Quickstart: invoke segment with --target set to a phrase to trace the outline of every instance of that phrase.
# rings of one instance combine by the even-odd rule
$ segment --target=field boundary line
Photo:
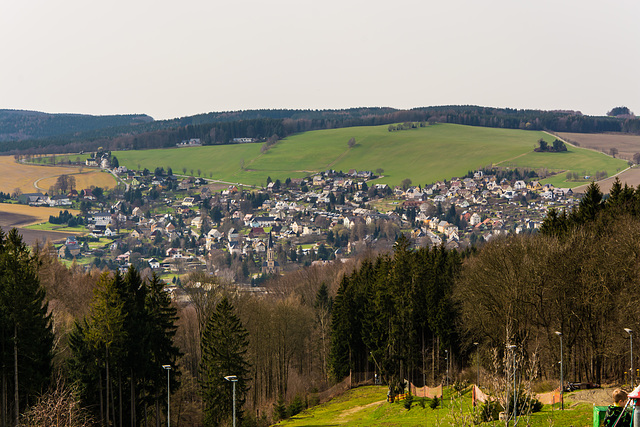
[[[616,157],[611,156],[600,150],[594,148],[578,146],[568,141],[567,141],[558,135],[555,135],[547,131],[542,131],[545,133],[575,148],[578,148],[592,151],[598,153],[599,153],[605,156],[614,158]]]
[[[352,148],[348,148],[347,150],[342,153],[335,159],[326,166],[327,168],[331,168],[331,167],[345,156],[351,149]]]
[[[497,163],[495,163],[496,166],[501,164],[505,162],[512,161],[516,159],[524,156],[530,153],[531,152],[527,152],[523,153],[511,158],[503,160]]]

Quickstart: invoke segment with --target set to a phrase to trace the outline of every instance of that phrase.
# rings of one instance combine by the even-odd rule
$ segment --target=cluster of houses
[[[180,148],[187,147],[193,147],[202,146],[202,142],[201,142],[200,138],[192,138],[188,140],[184,140],[176,144],[176,146]]]
[[[17,203],[33,206],[65,207],[72,206],[74,201],[95,201],[97,198],[90,187],[79,192],[73,188],[65,194],[55,195],[44,194],[40,192],[28,193],[20,194],[17,199]]]
[[[85,165],[91,167],[99,167],[102,169],[111,169],[111,157],[109,152],[98,152],[100,153],[95,153],[90,157],[85,160]]]
[[[64,195],[46,195],[40,192],[34,193],[24,193],[18,196],[18,203],[34,206],[65,207],[71,206],[74,195],[70,194]],[[77,198],[77,191],[75,194],[75,198]]]
[[[152,270],[179,272],[212,268],[212,261],[224,255],[239,259],[252,258],[260,273],[275,274],[283,272],[282,251],[277,256],[277,249],[285,246],[306,254],[318,249],[320,245],[327,246],[331,257],[344,258],[363,248],[378,244],[381,238],[378,230],[386,228],[409,234],[419,246],[445,245],[450,248],[463,248],[481,239],[488,240],[497,235],[532,231],[540,227],[549,207],[570,209],[578,201],[570,189],[557,188],[537,181],[509,180],[477,172],[471,177],[402,188],[375,183],[373,172],[352,170],[346,173],[329,170],[304,179],[293,179],[285,185],[270,184],[260,191],[264,195],[262,204],[248,210],[247,193],[235,186],[214,189],[204,178],[166,176],[143,176],[125,168],[117,171],[132,188],[143,190],[143,206],[129,206],[122,200],[107,199],[107,209],[91,212],[87,219],[90,236],[111,239],[104,252],[119,268],[126,269],[130,263],[144,261]],[[34,205],[69,206],[76,200],[95,200],[89,188],[80,193],[49,197],[38,193],[20,195],[20,202]],[[82,255],[82,246],[68,238],[59,253],[68,257]],[[223,208],[222,216],[216,223],[208,214],[215,208]],[[149,199],[148,190],[163,190],[160,199]],[[328,240],[329,234],[342,236],[338,244]],[[394,206],[391,210],[380,211],[376,206]],[[391,233],[383,237],[391,240],[396,235]],[[152,213],[161,206],[163,213]]]

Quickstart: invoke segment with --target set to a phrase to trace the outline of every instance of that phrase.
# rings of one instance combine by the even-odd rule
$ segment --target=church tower
[[[270,231],[267,247],[267,258],[265,262],[263,262],[262,269],[262,274],[280,274],[280,267],[278,263],[275,258],[275,253],[272,236]]]

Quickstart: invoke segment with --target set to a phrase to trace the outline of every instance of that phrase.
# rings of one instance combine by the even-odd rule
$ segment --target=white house
[[[105,226],[111,224],[111,214],[107,212],[100,212],[102,213],[97,213],[93,215],[94,222],[96,226]]]
[[[481,221],[481,216],[477,213],[473,213],[470,218],[469,223],[472,226],[474,226],[480,223]]]

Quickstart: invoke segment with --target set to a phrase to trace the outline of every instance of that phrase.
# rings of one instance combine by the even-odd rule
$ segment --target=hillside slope
[[[383,169],[383,176],[377,182],[398,185],[407,177],[415,184],[425,184],[464,175],[469,171],[495,164],[524,168],[545,168],[553,172],[573,171],[593,174],[597,171],[606,170],[610,176],[626,166],[626,162],[572,146],[566,153],[534,153],[533,149],[540,137],[552,143],[553,137],[542,132],[442,124],[437,124],[421,128],[390,132],[386,126],[355,127],[306,132],[286,138],[263,154],[259,143],[173,149],[114,152],[121,164],[133,169],[147,168],[152,171],[157,167],[171,168],[174,173],[191,175],[250,185],[265,185],[268,176],[272,179],[300,178],[312,173],[333,169],[338,171]],[[562,175],[554,183],[561,186],[575,186],[581,183],[565,183]],[[356,144],[351,148],[348,144],[349,138],[355,138]]]
[[[340,425],[351,426],[367,426],[374,425],[399,426],[474,425],[475,414],[471,403],[471,393],[468,388],[461,395],[449,396],[449,390],[445,390],[443,402],[435,409],[431,409],[427,400],[424,408],[419,404],[420,399],[415,397],[410,410],[405,409],[404,402],[389,404],[386,400],[387,386],[367,386],[352,389],[326,403],[306,410],[288,420],[282,422],[276,425],[295,427]],[[543,406],[543,411],[521,418],[522,425],[541,426],[554,425],[558,427],[579,425],[583,426],[590,425],[593,411],[591,403],[573,403],[572,394],[566,397],[566,411],[561,411],[548,405]],[[485,425],[496,425],[496,420]]]

